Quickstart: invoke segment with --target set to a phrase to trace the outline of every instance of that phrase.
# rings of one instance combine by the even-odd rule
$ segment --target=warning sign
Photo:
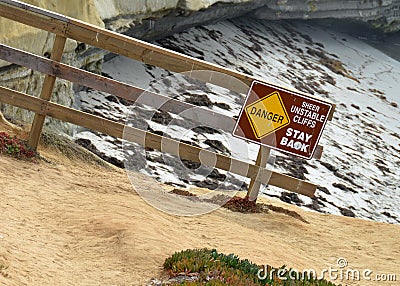
[[[315,150],[332,108],[331,104],[300,93],[298,93],[268,84],[254,81],[244,103],[234,130],[233,135],[261,145],[263,145],[307,159],[311,159]]]
[[[290,123],[290,120],[288,116],[285,108],[280,97],[280,93],[276,91],[249,105],[245,109],[246,114],[257,139],[260,139],[281,128],[284,127]]]

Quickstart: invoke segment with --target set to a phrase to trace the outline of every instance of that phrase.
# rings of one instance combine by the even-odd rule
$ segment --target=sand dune
[[[400,260],[400,226],[308,212],[275,200],[266,200],[271,204],[295,211],[307,220],[308,224],[289,216],[271,211],[267,214],[242,214],[220,209],[209,214],[196,217],[181,217],[165,214],[146,204],[135,192],[124,171],[69,159],[50,148],[42,149],[41,153],[48,162],[30,163],[3,156],[0,156],[1,208],[0,233],[0,263],[9,267],[0,271],[0,285],[145,285],[151,278],[160,276],[164,259],[173,252],[188,248],[216,248],[221,252],[238,254],[242,258],[247,258],[259,264],[268,264],[279,267],[285,264],[300,270],[314,268],[319,271],[330,266],[337,268],[336,262],[339,257],[346,258],[349,263],[348,269],[370,269],[374,271],[371,277],[376,273],[397,273]],[[343,281],[343,285],[376,285],[376,282],[368,281],[353,282]],[[149,178],[138,174],[136,186],[148,183]],[[395,285],[392,281],[382,285]]]

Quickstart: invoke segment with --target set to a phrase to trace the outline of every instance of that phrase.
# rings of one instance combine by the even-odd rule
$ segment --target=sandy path
[[[223,209],[198,217],[177,217],[162,213],[143,202],[133,189],[124,172],[110,170],[69,160],[45,149],[43,154],[53,162],[34,164],[0,156],[0,214],[0,262],[9,267],[0,276],[0,285],[145,285],[150,278],[159,276],[164,259],[174,251],[190,248],[217,248],[220,252],[234,253],[260,264],[268,263],[275,266],[288,265],[298,269],[311,268],[321,269],[336,265],[337,257],[345,257],[349,262],[349,268],[360,269],[368,268],[377,273],[396,273],[400,280],[400,226],[376,223],[356,219],[306,212],[293,206],[276,201],[268,202],[296,211],[311,223],[309,225],[297,219],[278,213],[247,215],[235,213]],[[146,184],[148,178],[138,176],[136,185]],[[350,285],[376,285],[376,282],[361,281]],[[394,282],[386,282],[381,285],[399,285]]]

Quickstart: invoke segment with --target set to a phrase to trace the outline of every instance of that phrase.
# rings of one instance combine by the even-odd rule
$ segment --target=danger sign
[[[241,138],[304,158],[311,159],[312,157],[332,108],[332,105],[314,98],[279,87],[255,81],[254,81],[246,98],[233,132],[234,136]]]
[[[278,130],[283,127],[287,126],[290,122],[288,115],[280,97],[280,93],[276,91],[245,107],[245,111],[249,121],[257,139],[260,139]]]

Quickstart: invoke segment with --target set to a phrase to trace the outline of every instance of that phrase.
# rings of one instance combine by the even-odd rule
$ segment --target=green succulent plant
[[[189,285],[194,286],[199,285],[220,286],[218,285],[250,286],[265,285],[272,286],[294,286],[298,285],[307,286],[334,286],[336,285],[325,280],[319,280],[312,277],[300,277],[296,280],[290,279],[289,274],[291,269],[287,270],[285,265],[278,269],[268,266],[268,272],[273,269],[274,277],[263,277],[258,274],[261,267],[246,259],[242,260],[237,255],[233,254],[227,255],[219,252],[215,249],[205,249],[189,249],[174,253],[171,257],[167,258],[164,263],[164,269],[168,272],[171,277],[194,274],[199,278],[195,281],[184,281],[169,285]],[[279,279],[277,274],[279,269],[284,270],[286,278]]]

